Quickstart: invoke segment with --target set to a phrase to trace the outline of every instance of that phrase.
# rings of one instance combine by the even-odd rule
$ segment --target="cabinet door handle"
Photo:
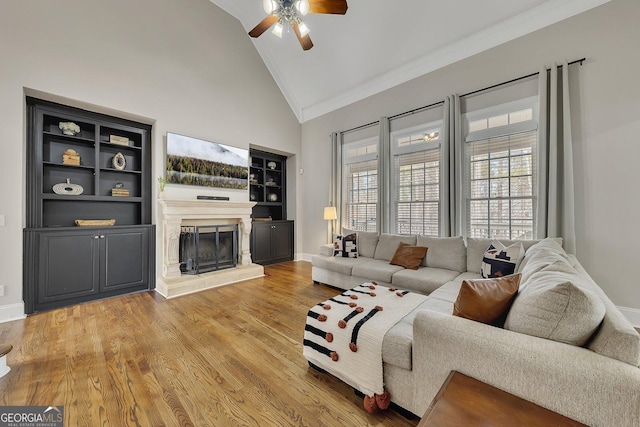
[[[103,235],[98,236],[101,238],[99,239],[103,239],[106,237]]]
[[[94,239],[98,239],[100,237],[96,235],[97,236],[93,236]]]

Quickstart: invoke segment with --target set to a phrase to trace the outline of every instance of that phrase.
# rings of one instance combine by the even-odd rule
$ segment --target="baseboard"
[[[304,261],[311,262],[312,260],[312,254],[302,253],[296,253],[295,256],[294,261]]]
[[[619,306],[617,308],[621,311],[626,318],[630,321],[635,328],[640,328],[640,309],[623,307]]]
[[[18,303],[0,306],[0,323],[16,320],[24,319],[26,317],[25,313],[24,304],[25,303],[22,302]]]

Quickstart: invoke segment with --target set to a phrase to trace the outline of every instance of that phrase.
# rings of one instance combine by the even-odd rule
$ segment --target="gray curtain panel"
[[[444,182],[449,184],[444,186],[441,201],[441,236],[446,237],[462,235],[461,214],[463,207],[461,184],[463,167],[462,162],[463,145],[462,140],[462,121],[459,95],[455,94],[445,98],[444,113],[444,135],[442,147],[443,154],[442,175]]]
[[[550,71],[543,69],[539,75],[539,118],[538,181],[537,230],[538,238],[553,237],[563,237],[565,251],[571,254],[576,253],[573,159],[569,87],[569,68],[566,62],[561,67],[553,66]]]
[[[390,122],[388,117],[381,117],[379,121],[379,134],[378,157],[379,172],[378,187],[378,203],[379,207],[378,211],[377,230],[378,234],[382,232],[389,233],[390,179],[390,164],[389,160],[390,146]],[[384,180],[379,178],[384,176]]]

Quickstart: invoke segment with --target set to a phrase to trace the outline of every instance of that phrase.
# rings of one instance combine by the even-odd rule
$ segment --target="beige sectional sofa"
[[[451,315],[463,279],[479,279],[483,255],[491,241],[487,239],[435,238],[368,233],[357,233],[358,258],[334,257],[331,246],[322,247],[321,254],[313,257],[312,279],[345,290],[367,281],[426,294],[430,297],[385,334],[382,352],[385,385],[394,403],[419,416],[423,414],[450,372],[456,370],[588,425],[599,426],[640,426],[640,335],[584,270],[575,257],[566,254],[556,239],[521,241],[526,251],[518,270],[522,275],[520,290],[509,311],[503,329]],[[427,254],[418,271],[388,264],[400,242],[429,247]],[[506,246],[514,242],[502,241]]]

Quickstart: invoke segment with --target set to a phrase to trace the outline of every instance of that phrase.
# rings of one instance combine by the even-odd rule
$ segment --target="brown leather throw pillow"
[[[457,298],[454,304],[453,315],[492,325],[502,325],[505,315],[518,291],[521,278],[521,274],[514,274],[503,277],[463,281]]]
[[[404,268],[417,270],[426,255],[428,247],[414,246],[401,242],[396,250],[389,264],[403,266]]]

